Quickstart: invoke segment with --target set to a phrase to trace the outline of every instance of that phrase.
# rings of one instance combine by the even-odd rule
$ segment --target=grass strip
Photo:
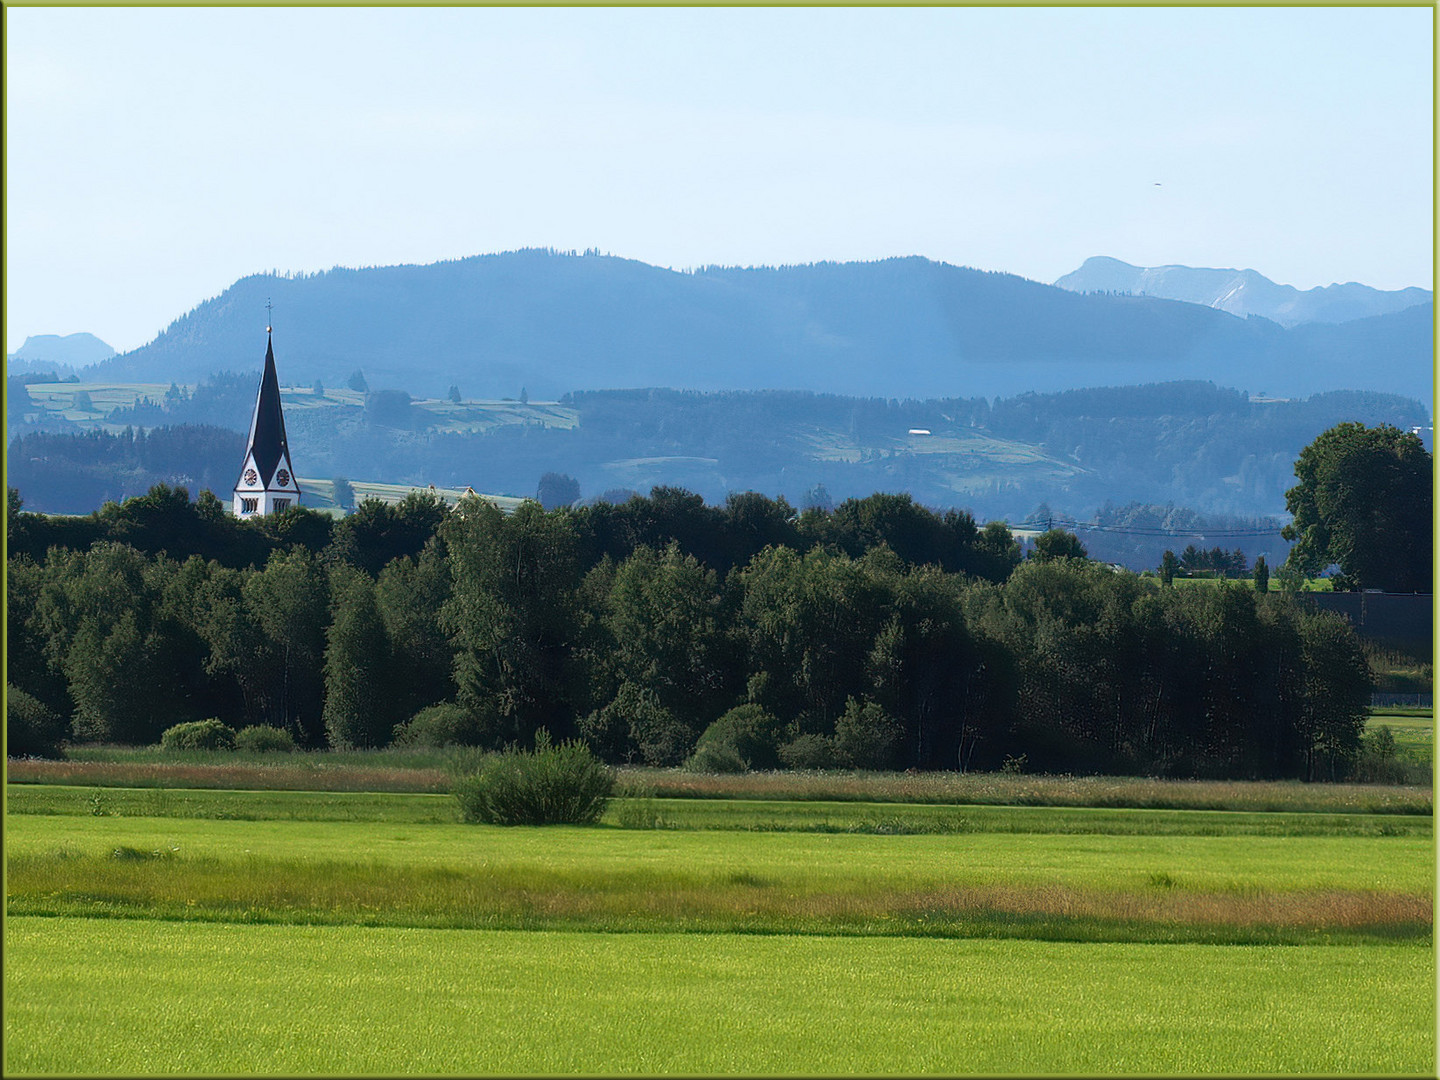
[[[1429,939],[1435,854],[1429,837],[1087,836],[1056,834],[899,835],[636,831],[600,828],[503,829],[498,827],[316,822],[297,832],[293,823],[37,816],[13,816],[7,830],[7,911],[12,915],[88,915],[224,921],[492,928],[954,936],[1029,937],[1059,940],[1253,943]]]
[[[1411,946],[1233,947],[684,934],[523,933],[12,918],[5,923],[5,1067],[9,1074],[190,1075],[798,1075],[1211,1075],[1215,1074],[1434,1075],[1435,985],[1432,953]]]
[[[456,823],[461,819],[456,802],[450,795],[377,792],[330,792],[275,790],[236,790],[185,788],[125,788],[11,783],[6,787],[6,811],[7,815],[112,816],[247,821],[347,821],[392,824]]]
[[[1282,812],[1402,814],[1432,814],[1434,793],[1430,787],[1345,784],[1303,784],[1293,781],[1221,781],[1110,777],[1045,776],[968,773],[876,774],[787,771],[731,775],[693,774],[677,769],[622,769],[620,793],[675,798],[743,798],[950,804]]]
[[[712,830],[631,830],[597,827],[517,827],[311,822],[298,829],[293,822],[17,815],[6,820],[6,859],[12,868],[21,857],[110,856],[116,849],[175,850],[183,857],[234,862],[257,856],[283,863],[356,862],[379,868],[447,867],[461,874],[479,869],[537,875],[566,874],[601,888],[618,874],[631,870],[686,871],[705,881],[734,873],[832,891],[854,887],[895,892],[941,885],[1017,884],[1138,889],[1159,874],[1192,891],[1360,890],[1434,895],[1436,853],[1430,836],[1259,836],[1024,834],[991,833],[890,835]]]
[[[1434,795],[1430,787],[1344,784],[1305,784],[1289,781],[1214,781],[957,773],[768,772],[737,775],[691,774],[677,769],[619,768],[618,794],[634,797],[779,800],[1200,810],[1431,815]],[[380,792],[441,794],[448,792],[458,755],[449,765],[438,764],[439,755],[387,757],[387,752],[277,755],[270,760],[245,760],[219,752],[179,761],[154,760],[161,752],[108,750],[109,760],[65,760],[13,759],[7,762],[7,780],[16,783],[125,787]]]
[[[881,835],[946,835],[984,832],[1112,835],[1433,836],[1433,820],[1430,816],[1212,811],[935,805],[777,800],[623,799],[613,799],[602,824],[627,829],[708,830],[763,832],[851,833]],[[212,820],[366,821],[381,824],[458,823],[458,806],[451,797],[417,794],[141,788],[103,788],[11,783],[6,791],[8,814],[177,818]]]
[[[1378,941],[1431,941],[1432,903],[1425,895],[1351,890],[1196,892],[1159,873],[1143,891],[1052,885],[942,884],[893,892],[857,886],[829,888],[805,881],[768,879],[746,872],[712,875],[650,870],[613,873],[600,882],[588,875],[442,867],[398,868],[339,862],[298,864],[255,858],[236,863],[183,859],[161,849],[118,848],[109,858],[15,859],[10,863],[7,917],[41,915],[271,924],[638,932],[736,933],[1023,939],[1057,941],[1235,944],[1321,944]]]

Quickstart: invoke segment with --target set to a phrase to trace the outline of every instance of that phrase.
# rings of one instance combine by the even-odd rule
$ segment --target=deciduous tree
[[[1433,520],[1432,515],[1432,458],[1418,436],[1384,424],[1371,429],[1359,423],[1342,423],[1321,434],[1301,452],[1294,469],[1300,482],[1286,493],[1287,508],[1294,517],[1282,534],[1295,542],[1284,565],[1307,576],[1316,574],[1337,563],[1343,572],[1336,585],[1356,589],[1374,588],[1396,592],[1431,592],[1432,581]]]

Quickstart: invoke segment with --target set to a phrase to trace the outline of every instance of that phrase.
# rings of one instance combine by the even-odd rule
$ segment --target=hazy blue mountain
[[[1177,300],[1208,306],[1239,316],[1257,315],[1290,327],[1309,322],[1338,323],[1398,312],[1420,304],[1433,303],[1433,292],[1419,288],[1384,291],[1353,282],[1303,290],[1276,283],[1253,270],[1196,268],[1180,265],[1140,267],[1109,257],[1091,257],[1077,270],[1058,279],[1055,286],[1080,293],[1115,292]]]
[[[19,350],[7,356],[7,366],[12,375],[43,368],[77,368],[99,363],[115,355],[115,349],[91,333],[81,332],[62,336],[50,334],[28,336]]]
[[[862,263],[826,263],[776,268],[712,268],[685,274],[613,257],[528,250],[427,265],[333,270],[308,276],[250,276],[178,319],[150,344],[97,365],[91,374],[109,379],[193,383],[216,370],[257,371],[264,354],[265,302],[274,302],[275,350],[284,383],[340,385],[360,369],[371,388],[398,387],[423,396],[441,396],[453,384],[467,397],[552,396],[576,390],[663,387],[698,390],[786,389],[881,397],[971,397],[1196,378],[1284,397],[1354,387],[1431,398],[1430,322],[1406,312],[1336,328],[1310,327],[1302,334],[1265,319],[1239,317],[1206,306],[1150,297],[1082,294],[1006,274],[984,272],[912,257]],[[1325,335],[1344,331],[1342,345]]]

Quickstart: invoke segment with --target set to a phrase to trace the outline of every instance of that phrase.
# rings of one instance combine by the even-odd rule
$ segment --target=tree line
[[[395,506],[369,501],[341,520],[300,508],[253,521],[235,521],[213,495],[163,486],[80,519],[24,513],[12,491],[8,527],[10,753],[34,752],[63,739],[153,744],[171,724],[206,717],[286,728],[306,747],[382,747],[395,742],[531,746],[538,732],[584,740],[607,761],[672,765],[721,744],[752,767],[848,765],[861,768],[992,769],[1023,760],[1032,769],[1187,776],[1341,778],[1356,754],[1371,683],[1361,648],[1344,622],[1240,585],[1174,590],[1087,560],[1073,537],[1052,537],[1025,560],[1005,525],[924,509],[907,496],[877,495],[798,513],[783,499],[739,493],[717,507],[686,491],[660,488],[624,503],[549,510],[529,501],[511,515],[477,498],[452,508],[420,493]]]

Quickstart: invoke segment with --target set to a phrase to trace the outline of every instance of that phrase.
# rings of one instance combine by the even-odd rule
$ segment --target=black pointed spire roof
[[[288,447],[281,404],[281,400],[271,338],[267,331],[267,354],[249,434],[247,456],[253,455],[263,486],[268,487],[280,463],[288,457]]]

